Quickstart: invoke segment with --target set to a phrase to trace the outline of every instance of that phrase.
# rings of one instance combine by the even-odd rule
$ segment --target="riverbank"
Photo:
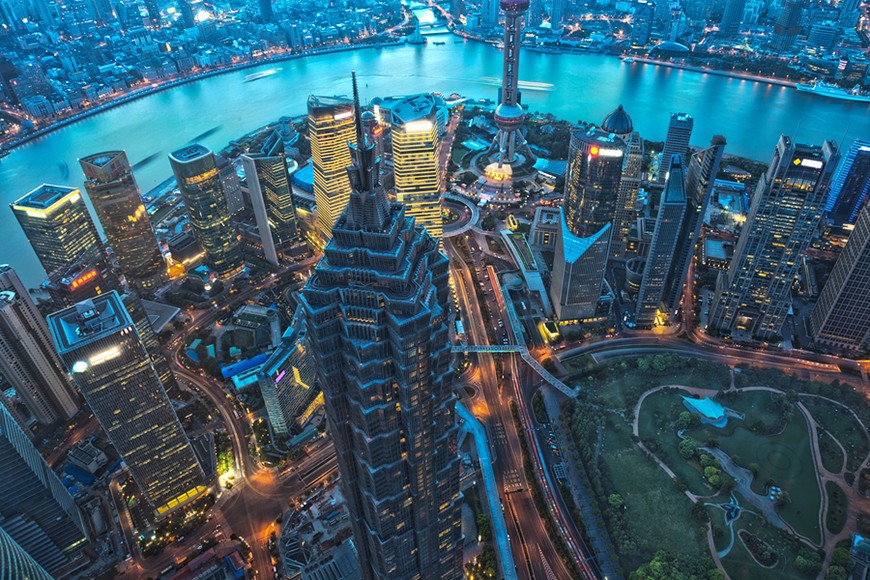
[[[240,63],[196,74],[174,79],[156,86],[151,86],[143,88],[67,117],[55,121],[28,134],[4,143],[0,143],[0,156],[5,155],[18,147],[62,128],[144,97],[175,88],[186,84],[229,73],[250,68],[302,58],[327,54],[367,49],[380,49],[404,44],[404,39],[379,43],[330,47],[309,50],[299,53],[288,53],[277,55],[262,59]]]
[[[779,86],[791,87],[795,87],[799,84],[796,82],[735,72],[707,68],[703,67],[639,57],[633,57],[635,62],[645,64],[695,72],[745,80]]]

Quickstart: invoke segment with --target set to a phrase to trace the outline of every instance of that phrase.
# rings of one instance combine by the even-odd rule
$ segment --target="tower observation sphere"
[[[505,12],[503,63],[503,78],[499,99],[500,103],[496,109],[494,119],[498,131],[489,152],[498,149],[497,163],[500,168],[504,163],[509,165],[514,162],[517,149],[528,149],[522,134],[522,127],[524,123],[524,113],[520,103],[520,94],[518,88],[518,72],[522,25],[525,13],[529,8],[530,0],[500,0],[500,7]]]

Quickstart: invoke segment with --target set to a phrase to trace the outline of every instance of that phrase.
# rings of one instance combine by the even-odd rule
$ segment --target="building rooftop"
[[[726,260],[731,260],[733,253],[733,242],[727,242],[723,240],[719,240],[706,237],[704,251],[707,258]]]
[[[60,201],[67,196],[73,194],[79,194],[78,188],[47,184],[43,184],[38,187],[12,204],[13,207],[19,207],[43,210],[47,209]]]
[[[610,133],[621,135],[630,134],[633,130],[633,125],[632,120],[621,104],[615,110],[606,116],[601,125],[602,129]]]
[[[79,162],[85,163],[102,168],[109,164],[123,153],[123,151],[106,151],[82,158]]]
[[[174,151],[170,154],[170,158],[182,163],[186,163],[206,156],[210,154],[211,150],[200,144],[193,144]]]
[[[411,96],[403,97],[396,101],[385,100],[379,106],[382,108],[388,108],[391,112],[392,118],[391,123],[396,124],[407,124],[414,121],[423,120],[427,120],[434,121],[435,109],[435,100],[431,94],[420,94]]]
[[[353,107],[353,100],[343,96],[326,96],[310,95],[307,103],[309,111],[328,112],[336,109],[343,110],[352,111]]]
[[[59,353],[63,354],[98,339],[114,333],[121,329],[133,325],[132,320],[119,295],[115,290],[81,302],[73,306],[49,315],[48,322],[51,333]]]
[[[166,326],[170,322],[180,313],[180,308],[167,304],[146,300],[142,299],[141,302],[155,333],[160,333]]]

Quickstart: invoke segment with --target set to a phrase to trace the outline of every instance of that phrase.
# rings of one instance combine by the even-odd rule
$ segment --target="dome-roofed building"
[[[675,42],[669,41],[665,41],[660,43],[651,49],[650,53],[669,53],[682,54],[690,52],[690,49],[685,45]]]
[[[617,108],[606,116],[601,125],[602,129],[607,132],[622,136],[630,134],[633,130],[633,125],[632,120],[621,104]]]

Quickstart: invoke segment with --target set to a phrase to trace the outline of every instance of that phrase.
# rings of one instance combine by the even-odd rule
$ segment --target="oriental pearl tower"
[[[526,154],[531,155],[521,131],[524,121],[524,114],[520,102],[520,93],[518,89],[518,73],[520,49],[520,37],[524,16],[530,5],[530,0],[501,0],[500,5],[505,14],[503,61],[503,78],[499,105],[495,111],[494,118],[498,131],[490,150],[498,149],[498,158],[495,164],[500,168],[504,165],[511,165],[516,160],[515,153],[522,148]]]

